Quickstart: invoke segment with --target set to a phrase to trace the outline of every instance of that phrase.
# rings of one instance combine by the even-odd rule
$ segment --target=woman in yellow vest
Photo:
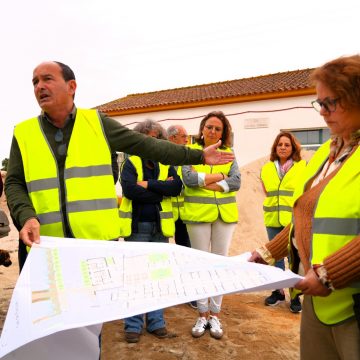
[[[240,187],[240,175],[236,160],[226,165],[214,166],[201,165],[191,166],[183,166],[182,170],[184,186],[184,211],[183,220],[187,227],[192,248],[226,256],[231,242],[233,232],[238,220],[238,211],[236,201],[236,192]],[[222,144],[221,150],[231,152],[231,126],[225,115],[219,111],[208,113],[202,120],[196,142],[191,148],[202,149],[221,140]],[[192,336],[201,337],[209,326],[211,336],[220,339],[223,335],[222,325],[219,319],[219,315],[221,308],[222,296],[216,296],[209,299],[202,299],[197,301],[199,316],[192,330]]]
[[[332,134],[332,138],[318,149],[307,165],[302,181],[295,189],[292,225],[288,226],[270,242],[253,252],[250,261],[271,264],[287,255],[290,248],[291,269],[305,277],[294,286],[304,294],[300,336],[300,360],[318,360],[339,359],[354,360],[360,359],[360,146],[360,55],[354,55],[333,60],[313,71],[311,78],[316,87],[317,99],[311,103],[324,119]]]
[[[295,136],[289,132],[280,132],[276,137],[271,148],[270,160],[262,167],[260,176],[265,194],[263,206],[264,214],[264,221],[269,240],[271,240],[288,225],[291,221],[294,189],[302,174],[306,165],[305,161],[301,159],[301,146]],[[285,300],[284,289],[278,289],[265,299],[265,305],[274,306]],[[293,296],[290,302],[290,310],[295,313],[301,312],[301,303],[298,296]],[[274,264],[277,267],[285,271],[285,264],[284,259],[282,259]]]

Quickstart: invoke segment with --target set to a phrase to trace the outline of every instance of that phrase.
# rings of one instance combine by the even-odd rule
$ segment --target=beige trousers
[[[236,224],[228,224],[219,219],[212,223],[187,224],[187,228],[192,248],[220,255],[227,256],[234,230],[235,230]],[[221,307],[223,296],[219,295],[209,298],[201,299],[197,301],[197,305],[199,313],[205,313],[210,310],[212,313],[217,314],[221,311]]]
[[[340,325],[329,326],[322,324],[317,318],[314,312],[310,296],[304,296],[302,316],[301,320],[300,339],[300,360],[360,360],[360,331],[357,323],[355,319],[350,319]]]

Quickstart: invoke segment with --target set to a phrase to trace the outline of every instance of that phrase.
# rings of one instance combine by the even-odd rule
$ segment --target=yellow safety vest
[[[160,204],[161,207],[160,212],[160,223],[162,234],[167,237],[172,237],[175,233],[175,227],[172,209],[171,197],[164,197]],[[123,196],[122,201],[120,207],[120,232],[122,237],[129,237],[132,232],[132,200],[128,199],[127,197]],[[130,156],[127,160],[131,161],[136,170],[137,174],[137,181],[143,181],[144,177],[143,174],[143,170],[142,159],[137,156]],[[168,177],[169,165],[164,165],[158,162],[159,166],[159,173],[158,180],[165,181]]]
[[[220,217],[225,223],[237,223],[238,219],[238,210],[236,202],[236,192],[230,192],[226,193],[222,192],[209,190],[198,187],[190,188],[192,187],[185,186],[184,193],[184,210],[183,221],[187,223],[211,223],[216,221]],[[224,165],[192,165],[197,172],[206,174],[217,173],[229,174],[232,162]],[[189,145],[189,147],[197,149],[203,149],[199,144]],[[231,148],[227,148],[225,151],[231,152]]]
[[[285,227],[291,222],[293,201],[293,195],[296,185],[300,180],[306,166],[306,162],[302,160],[298,162],[294,162],[292,167],[288,170],[282,179],[279,178],[275,163],[271,161],[267,163],[262,167],[260,176],[265,188],[267,194],[263,204],[264,218],[265,226],[272,227]]]
[[[119,238],[119,221],[117,199],[113,179],[111,165],[111,153],[103,132],[102,124],[97,111],[77,109],[76,117],[65,160],[64,178],[68,223],[75,238],[109,240]],[[19,146],[23,162],[25,179],[29,195],[40,222],[40,234],[49,236],[64,237],[64,214],[61,208],[59,175],[56,160],[50,148],[44,135],[39,118],[32,118],[17,125],[14,134]]]
[[[323,263],[324,259],[344,246],[360,233],[360,146],[356,151],[349,157],[335,176],[327,185],[322,192],[318,200],[314,213],[311,243],[311,265]],[[325,297],[312,296],[312,300],[315,312],[319,320],[323,323],[329,325],[336,324],[354,316],[353,302],[352,295],[360,292],[360,282],[351,284],[346,288],[333,291],[329,296]],[[304,180],[302,185],[298,186],[295,191],[294,198],[297,199],[303,194],[307,182],[319,173],[328,158],[330,149],[330,140],[319,148],[310,161],[306,169]]]
[[[184,214],[184,199],[183,192],[182,190],[181,194],[176,197],[172,197],[172,203],[173,215],[174,221],[177,221],[179,218],[182,219]],[[178,166],[177,171],[177,173],[182,180],[182,170],[181,166]]]

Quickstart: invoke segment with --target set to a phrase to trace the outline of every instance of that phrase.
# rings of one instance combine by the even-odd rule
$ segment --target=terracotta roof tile
[[[134,110],[144,110],[156,107],[157,108],[173,106],[185,104],[196,106],[196,103],[226,99],[254,96],[264,94],[279,93],[303,90],[312,88],[308,81],[309,75],[313,69],[305,69],[278,73],[255,77],[193,86],[158,91],[146,93],[133,94],[95,107],[101,111],[107,113],[119,113]]]

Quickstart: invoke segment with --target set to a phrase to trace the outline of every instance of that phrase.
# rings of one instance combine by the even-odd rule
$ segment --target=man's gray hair
[[[168,137],[176,135],[179,133],[179,130],[177,125],[172,125],[167,128],[167,133]]]

